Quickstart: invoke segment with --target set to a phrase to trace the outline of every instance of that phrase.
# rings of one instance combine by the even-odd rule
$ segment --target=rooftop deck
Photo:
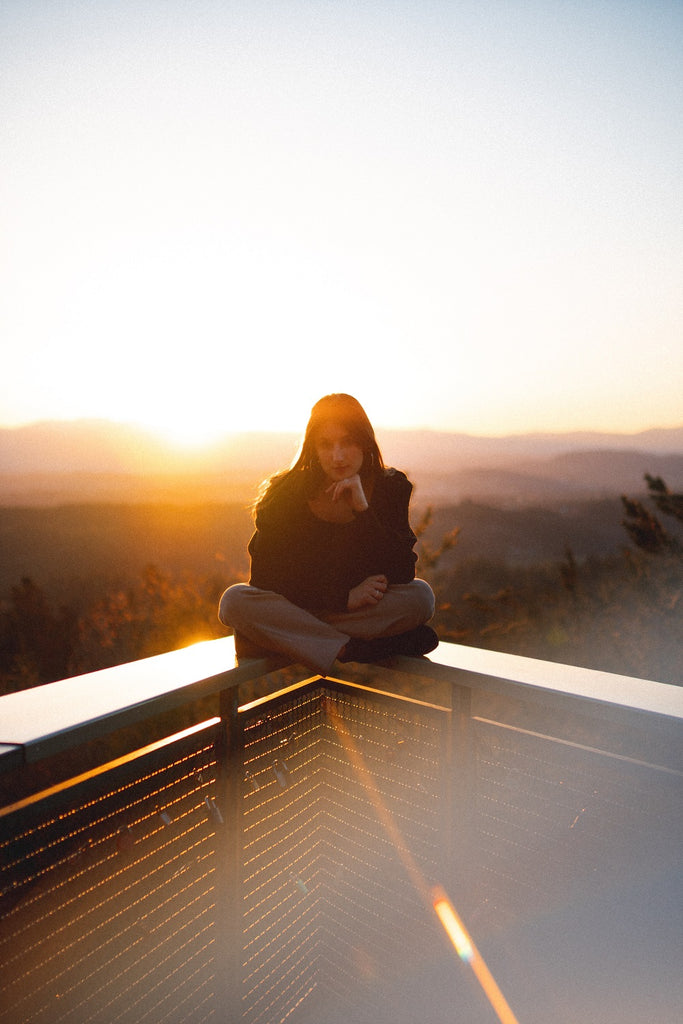
[[[683,688],[445,644],[423,659],[398,658],[381,665],[344,665],[336,678],[312,676],[300,667],[259,660],[235,668],[231,637],[0,698],[0,914],[0,1024],[233,1021],[304,1024],[360,1021],[567,1024],[584,1019],[607,1024],[674,1024],[683,1003],[680,957],[683,935]]]

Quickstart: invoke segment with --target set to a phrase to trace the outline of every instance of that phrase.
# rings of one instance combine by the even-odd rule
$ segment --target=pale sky
[[[683,424],[683,2],[638,0],[394,0],[240,0],[4,0],[0,7],[1,226],[0,287],[0,425],[96,416],[144,424],[189,441],[236,429],[301,429],[316,398],[332,390],[355,393],[379,427],[424,427],[491,434],[583,429],[631,431]]]

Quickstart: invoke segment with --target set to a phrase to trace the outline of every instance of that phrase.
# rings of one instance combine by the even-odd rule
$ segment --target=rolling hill
[[[175,448],[149,433],[126,425],[89,421],[51,422],[0,430],[0,506],[56,505],[89,502],[238,502],[249,503],[260,480],[292,461],[299,438],[292,434],[249,433],[229,435],[212,445],[195,451]],[[486,437],[429,431],[386,431],[377,433],[387,463],[405,469],[416,484],[416,500],[424,503],[458,502],[466,499],[518,505],[598,498],[643,491],[643,474],[661,475],[673,490],[683,489],[683,427],[631,434],[538,434]]]

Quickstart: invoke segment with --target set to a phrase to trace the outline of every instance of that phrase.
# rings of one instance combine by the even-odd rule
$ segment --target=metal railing
[[[443,643],[428,659],[398,658],[382,665],[345,665],[339,678],[312,676],[300,668],[259,660],[236,667],[230,638],[0,698],[0,915],[0,1020],[1,1024],[245,1022],[249,1024],[434,1021],[604,1022],[675,1021],[681,1004],[681,852],[683,845],[683,689]],[[432,907],[441,893],[466,929],[449,939]]]

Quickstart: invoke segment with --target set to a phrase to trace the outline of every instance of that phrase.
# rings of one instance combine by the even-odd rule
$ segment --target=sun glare
[[[148,407],[140,414],[132,413],[129,418],[174,448],[187,451],[194,451],[209,447],[229,435],[253,432],[281,433],[298,432],[305,424],[310,403],[293,401],[292,407],[283,406],[281,397],[262,393],[258,408],[250,407],[248,402],[226,397],[222,402],[214,402],[204,393],[192,400],[192,389],[185,393],[179,391],[183,396],[177,410],[171,412],[163,406]]]
[[[222,436],[231,432],[230,427],[209,418],[204,419],[192,416],[173,420],[151,419],[143,425],[162,440],[174,448],[189,451],[193,451],[203,449],[220,440]]]
[[[288,384],[285,390],[280,374],[255,377],[251,386],[241,383],[235,386],[233,374],[225,372],[224,361],[218,357],[212,360],[215,372],[200,380],[190,369],[184,376],[178,372],[168,376],[167,387],[156,391],[133,394],[129,390],[124,403],[111,401],[110,418],[136,423],[174,448],[191,451],[208,447],[229,435],[253,432],[281,433],[302,431],[313,403],[319,396],[313,385],[307,390],[301,382]],[[242,382],[246,374],[245,366],[236,366],[235,376]],[[268,348],[264,347],[264,363],[269,361]]]

